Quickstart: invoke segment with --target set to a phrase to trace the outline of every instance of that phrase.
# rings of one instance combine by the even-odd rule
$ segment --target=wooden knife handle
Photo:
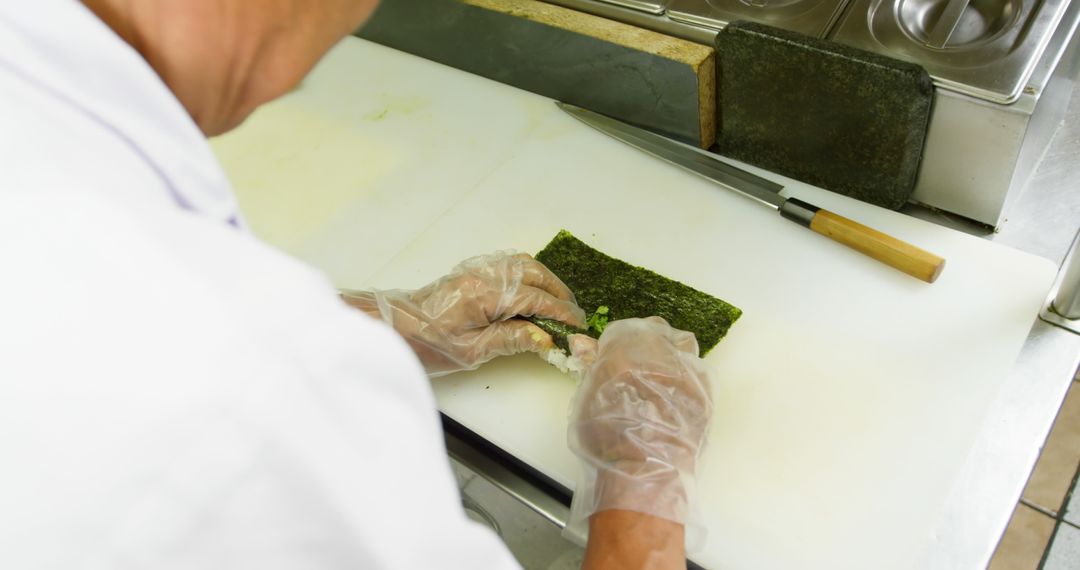
[[[910,244],[827,210],[822,209],[797,199],[790,198],[780,208],[781,215],[835,241],[845,245],[919,279],[932,284],[942,272],[945,262],[943,258]]]

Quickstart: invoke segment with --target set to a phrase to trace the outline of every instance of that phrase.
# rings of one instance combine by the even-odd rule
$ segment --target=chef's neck
[[[302,0],[268,0],[257,2],[244,0],[83,0],[84,4],[144,58],[163,80],[207,136],[223,133],[240,124],[257,106],[286,92],[298,83],[331,46],[366,20],[377,5],[377,0],[331,0],[315,3]]]

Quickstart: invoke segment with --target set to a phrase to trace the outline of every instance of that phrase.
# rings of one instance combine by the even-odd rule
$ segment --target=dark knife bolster
[[[782,216],[787,219],[809,228],[815,216],[820,208],[806,202],[793,198],[789,198],[780,206],[779,211]]]

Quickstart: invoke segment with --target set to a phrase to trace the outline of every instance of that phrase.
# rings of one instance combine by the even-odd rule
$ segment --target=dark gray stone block
[[[717,143],[722,154],[871,203],[894,209],[904,206],[913,192],[923,149],[933,97],[933,83],[923,67],[835,43],[755,23],[734,22],[717,36],[719,133]]]

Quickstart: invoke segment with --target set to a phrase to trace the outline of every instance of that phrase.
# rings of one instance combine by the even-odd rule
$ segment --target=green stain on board
[[[381,109],[381,111],[370,114],[364,118],[373,121],[379,121],[385,118],[389,112],[389,109]]]

